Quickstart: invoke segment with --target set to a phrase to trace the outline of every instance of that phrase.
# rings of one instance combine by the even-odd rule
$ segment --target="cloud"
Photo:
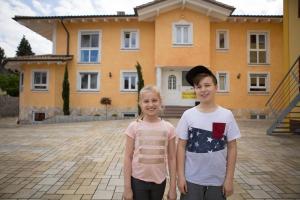
[[[38,12],[42,14],[40,15],[46,15],[44,16],[51,15],[51,5],[46,3],[46,2],[41,3],[41,1],[37,0],[32,0],[32,2],[33,8]]]
[[[25,27],[18,23],[11,18],[17,15],[27,15],[32,16],[37,15],[35,11],[21,1],[16,0],[14,1],[0,1],[0,14],[1,12],[0,21],[0,25],[1,29],[0,34],[0,45],[5,51],[6,56],[9,57],[15,56],[16,51],[19,44],[24,34],[30,44],[33,51],[37,53],[46,53],[51,51],[51,43],[47,40]]]

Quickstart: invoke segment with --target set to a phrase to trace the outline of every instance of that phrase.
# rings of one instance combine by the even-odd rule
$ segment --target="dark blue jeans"
[[[181,194],[180,200],[226,200],[226,197],[223,195],[222,186],[204,186],[192,183],[187,181],[187,190],[188,190],[187,194]]]
[[[131,185],[133,193],[133,199],[136,200],[162,200],[163,198],[164,193],[166,184],[166,180],[164,180],[161,184],[157,184],[153,182],[148,182],[131,177]]]

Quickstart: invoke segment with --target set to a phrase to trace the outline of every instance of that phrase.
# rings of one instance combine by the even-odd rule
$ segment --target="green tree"
[[[8,74],[0,74],[0,88],[4,91],[6,91],[8,95],[15,97],[19,96],[19,75],[16,73],[12,73]]]
[[[138,103],[139,101],[140,91],[144,86],[144,81],[142,71],[141,66],[139,62],[137,62],[136,67],[135,65],[137,71],[138,79]],[[141,109],[139,105],[139,102],[138,105],[138,113],[140,116],[141,112]]]
[[[6,70],[4,68],[4,61],[6,58],[5,54],[4,49],[0,47],[0,74],[5,72]]]
[[[17,48],[16,55],[17,56],[26,56],[35,55],[33,51],[32,53],[32,50],[30,44],[27,39],[26,39],[24,35],[23,34],[23,38],[22,38],[20,43]]]
[[[63,103],[63,109],[64,115],[68,115],[70,114],[69,107],[69,99],[70,89],[68,77],[68,69],[66,64],[65,69],[64,76],[62,93]]]

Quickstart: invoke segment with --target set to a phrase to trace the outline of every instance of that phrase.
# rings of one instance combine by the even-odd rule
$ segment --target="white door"
[[[163,88],[164,104],[167,105],[178,105],[180,100],[179,101],[180,95],[179,84],[179,72],[174,70],[167,70],[163,72]]]

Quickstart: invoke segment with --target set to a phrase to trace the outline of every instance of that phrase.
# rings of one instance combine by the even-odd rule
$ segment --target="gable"
[[[221,21],[219,20],[223,21],[226,20],[229,15],[233,12],[235,8],[218,2],[213,0],[175,0],[177,1],[171,0],[158,0],[136,7],[135,10],[136,12],[140,21],[152,21],[154,20],[156,16],[158,16],[163,13],[176,9],[180,8],[181,9],[190,9],[210,17],[212,20]]]

